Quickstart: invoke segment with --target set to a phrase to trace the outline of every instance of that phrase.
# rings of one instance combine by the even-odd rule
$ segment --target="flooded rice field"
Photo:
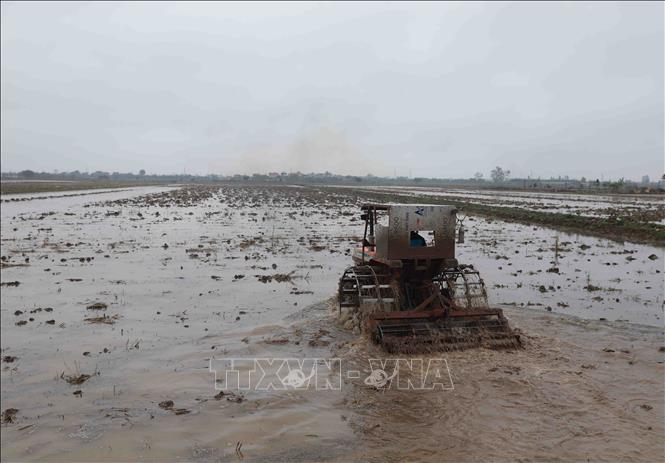
[[[110,200],[127,197],[129,195],[139,195],[172,190],[178,187],[164,187],[143,186],[128,188],[103,188],[92,190],[80,190],[11,194],[4,194],[0,196],[0,203],[2,203],[2,218],[18,217],[30,212],[41,214],[59,211],[89,204],[93,199],[102,200]]]
[[[474,217],[466,218],[467,241],[458,247],[459,262],[473,264],[485,278],[492,304],[504,308],[513,326],[521,330],[525,348],[513,351],[475,350],[443,354],[450,387],[443,390],[401,390],[391,385],[370,386],[365,379],[372,371],[369,359],[391,360],[364,338],[341,328],[335,317],[337,281],[363,231],[357,208],[362,198],[355,194],[299,187],[188,186],[184,187],[148,187],[2,203],[1,247],[2,403],[2,459],[8,461],[477,461],[581,461],[654,461],[662,458],[664,426],[663,249],[558,232],[550,229]],[[341,378],[341,387],[227,392],[215,387],[224,378],[211,370],[217,361],[230,358],[339,359],[326,375]]]
[[[593,217],[629,217],[636,222],[648,222],[665,224],[665,197],[661,194],[642,194],[638,195],[620,194],[609,195],[503,190],[438,188],[430,187],[411,187],[386,186],[382,187],[360,187],[369,191],[392,192],[417,196],[447,197],[490,206],[517,207],[527,210],[554,213],[562,213]]]

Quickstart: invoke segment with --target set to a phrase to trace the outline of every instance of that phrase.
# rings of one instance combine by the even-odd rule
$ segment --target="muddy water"
[[[379,392],[355,383],[345,402],[348,408],[354,410],[352,425],[362,437],[362,445],[356,449],[353,459],[369,461],[660,461],[663,453],[663,362],[665,355],[657,350],[662,344],[662,330],[597,322],[583,322],[563,316],[547,316],[534,311],[506,309],[512,324],[527,333],[524,350],[506,352],[480,350],[445,354],[454,384],[454,391],[400,391],[393,388]],[[364,358],[385,356],[363,343],[342,349],[350,360],[362,364]]]
[[[325,301],[335,292],[339,273],[349,264],[349,250],[363,230],[355,215],[356,199],[302,188],[192,188],[111,193],[86,197],[58,198],[42,204],[8,203],[24,209],[2,209],[2,283],[20,282],[2,289],[2,355],[17,358],[2,364],[2,409],[17,408],[16,421],[2,426],[3,460],[89,461],[168,460],[237,461],[237,445],[246,461],[352,461],[476,459],[486,455],[495,460],[530,459],[564,459],[587,450],[647,460],[659,449],[652,436],[662,434],[662,365],[662,329],[554,316],[546,310],[594,319],[623,320],[662,327],[662,250],[629,244],[624,247],[592,238],[561,235],[557,231],[468,218],[467,243],[460,248],[460,260],[475,263],[485,277],[493,303],[507,303],[510,316],[530,336],[526,350],[505,355],[480,350],[448,356],[456,391],[436,394],[375,391],[347,378],[341,391],[248,392],[240,403],[215,397],[214,376],[209,370],[210,360],[231,357],[339,357],[365,371],[367,356],[381,355],[355,336],[338,328]],[[82,374],[92,375],[84,383],[70,385],[65,379]],[[158,405],[170,399],[182,415]],[[108,307],[96,310],[86,308],[99,301]],[[480,442],[468,436],[484,429]],[[101,317],[102,324],[84,321]],[[556,264],[560,273],[546,272]]]

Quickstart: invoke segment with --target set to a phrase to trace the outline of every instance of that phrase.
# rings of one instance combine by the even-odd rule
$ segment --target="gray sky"
[[[468,177],[500,165],[518,176],[578,176],[616,178],[660,177],[664,169],[664,3],[365,3],[322,4],[310,3],[2,3],[1,21],[1,170],[88,170],[208,173],[226,174],[277,171],[329,171],[350,174]]]

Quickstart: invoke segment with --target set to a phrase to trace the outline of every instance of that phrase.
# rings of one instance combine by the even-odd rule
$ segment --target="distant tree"
[[[623,177],[618,180],[619,181],[613,182],[608,182],[611,191],[616,192],[617,192],[623,189],[626,183],[624,178]]]
[[[146,172],[144,169],[140,169],[139,172],[139,176],[145,176]]]
[[[31,179],[35,177],[36,175],[34,171],[30,170],[24,170],[18,173],[19,177],[27,179]]]
[[[476,172],[474,175],[474,179],[477,181],[482,181],[484,176],[485,175],[481,172]]]
[[[501,167],[497,166],[496,168],[491,171],[490,175],[493,181],[497,183],[505,181],[510,174],[510,173],[509,169],[504,171]]]

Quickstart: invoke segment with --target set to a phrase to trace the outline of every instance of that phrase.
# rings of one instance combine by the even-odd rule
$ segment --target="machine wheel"
[[[365,307],[370,307],[374,310],[385,311],[397,310],[397,297],[392,281],[392,275],[380,267],[365,265],[350,267],[346,269],[339,282],[338,300],[339,304],[339,316],[342,317],[344,309],[356,320],[356,324],[360,326],[360,321],[363,317],[360,312]]]
[[[466,311],[483,310],[489,308],[487,294],[485,284],[478,271],[470,267],[456,267],[445,269],[432,280],[439,285],[441,291],[450,299],[452,310],[462,310]]]

